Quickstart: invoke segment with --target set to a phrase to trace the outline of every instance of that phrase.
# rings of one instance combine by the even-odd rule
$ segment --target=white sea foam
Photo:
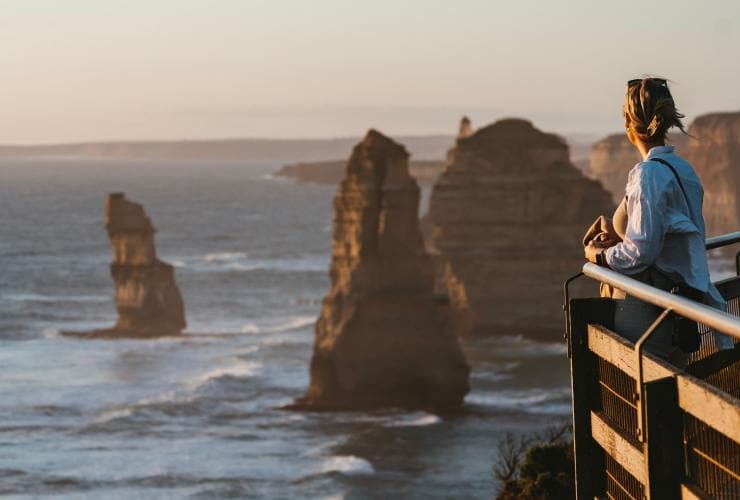
[[[103,424],[115,420],[119,418],[124,418],[129,416],[133,413],[134,407],[132,406],[126,406],[124,407],[120,407],[114,408],[101,412],[98,416],[93,422],[95,424]]]
[[[203,257],[203,261],[208,262],[213,262],[232,261],[241,259],[246,258],[247,254],[243,252],[220,252],[216,253],[212,253],[208,254]]]
[[[249,323],[245,325],[240,329],[240,333],[249,334],[255,334],[260,333],[260,329],[259,326],[254,323]]]
[[[414,427],[434,425],[443,422],[441,418],[435,415],[426,413],[414,413],[402,416],[401,418],[393,420],[384,425],[387,427]]]
[[[331,457],[324,462],[321,467],[321,473],[336,472],[348,475],[370,475],[375,473],[373,465],[366,460],[352,455],[339,455]]]
[[[229,363],[226,365],[217,367],[207,371],[189,380],[188,385],[191,389],[197,389],[216,379],[227,376],[236,377],[248,377],[253,376],[258,373],[261,367],[260,363],[253,361],[249,361],[238,358],[230,358]]]
[[[559,356],[567,353],[567,345],[562,342],[538,342],[527,338],[521,335],[515,336],[505,336],[497,337],[496,341],[502,352],[505,352],[513,358],[527,358],[538,357]]]
[[[280,333],[298,329],[315,323],[316,317],[312,315],[305,315],[303,316],[296,316],[292,317],[286,321],[272,326],[266,326],[261,330],[267,333]]]
[[[329,257],[325,255],[309,255],[297,257],[275,258],[252,258],[243,252],[217,252],[207,254],[203,256],[178,257],[164,258],[176,267],[191,269],[198,272],[224,272],[229,271],[246,272],[259,270],[281,272],[325,272],[329,264]]]
[[[570,404],[562,401],[570,396],[570,388],[556,388],[549,390],[539,388],[526,390],[504,390],[493,393],[481,394],[472,394],[465,398],[467,403],[503,409],[518,410],[530,413],[561,414],[568,414],[570,410]]]

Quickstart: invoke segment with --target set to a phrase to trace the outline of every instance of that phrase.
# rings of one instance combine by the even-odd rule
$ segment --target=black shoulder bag
[[[673,344],[678,347],[685,353],[689,354],[697,351],[701,344],[701,339],[696,322],[678,315],[672,314],[674,327],[673,336]],[[679,282],[670,289],[670,293],[678,295],[700,303],[705,303],[705,294],[683,282]],[[659,158],[651,158],[651,160],[656,161],[670,168],[676,179],[686,201],[690,216],[692,216],[690,203],[680,178],[674,167],[668,162]]]

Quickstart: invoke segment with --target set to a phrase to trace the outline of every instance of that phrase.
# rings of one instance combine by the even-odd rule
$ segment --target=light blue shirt
[[[673,146],[660,146],[651,148],[645,160],[636,164],[629,173],[626,189],[628,224],[624,240],[606,251],[606,263],[615,271],[628,275],[638,273],[653,265],[676,281],[683,281],[690,286],[708,294],[712,307],[724,309],[725,302],[716,287],[711,283],[705,247],[705,227],[702,213],[703,189],[700,179],[690,164],[675,153]],[[684,196],[674,175],[668,166],[650,159],[658,157],[673,165],[680,178],[686,192]]]

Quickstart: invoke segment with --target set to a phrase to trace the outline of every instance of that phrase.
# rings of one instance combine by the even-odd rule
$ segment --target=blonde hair
[[[640,140],[646,143],[664,142],[669,128],[676,127],[686,134],[682,120],[685,116],[678,111],[669,89],[667,80],[649,77],[638,80],[632,80],[628,83],[623,111],[629,122],[629,126]]]

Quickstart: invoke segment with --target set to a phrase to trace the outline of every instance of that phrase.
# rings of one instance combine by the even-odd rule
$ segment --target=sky
[[[563,133],[602,134],[621,130],[621,107],[626,80],[648,74],[670,78],[676,103],[690,119],[707,111],[740,110],[740,2],[736,0],[695,1],[531,0],[265,0],[0,0],[0,145],[107,140],[203,139],[233,137],[311,137],[358,136],[371,126],[390,134],[455,133],[460,116],[468,114],[478,126],[509,115],[529,118],[541,129]]]

